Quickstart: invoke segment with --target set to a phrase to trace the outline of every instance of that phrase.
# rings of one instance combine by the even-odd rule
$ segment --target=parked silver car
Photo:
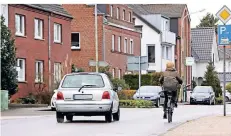
[[[64,116],[66,116],[66,120],[71,121],[73,120],[73,116],[105,116],[105,120],[108,122],[112,122],[112,117],[114,121],[119,121],[120,117],[119,99],[117,93],[122,88],[113,88],[113,86],[107,75],[102,73],[92,73],[84,72],[82,73],[73,73],[65,75],[61,81],[58,90],[57,88],[56,109],[56,114],[57,122],[60,123],[64,122]]]
[[[213,88],[210,86],[197,86],[193,89],[193,93],[192,91],[190,99],[190,104],[207,104],[211,105],[213,104],[214,106],[215,102],[215,94]]]
[[[135,100],[140,99],[153,101],[153,103],[154,103],[156,107],[158,107],[163,104],[163,100],[164,102],[163,98],[161,102],[160,96],[160,92],[161,94],[162,88],[159,86],[141,86],[134,95],[133,97]]]
[[[231,93],[229,92],[227,91],[229,90],[226,90],[226,94],[224,95],[226,95],[225,100],[226,102],[230,102],[231,100]]]

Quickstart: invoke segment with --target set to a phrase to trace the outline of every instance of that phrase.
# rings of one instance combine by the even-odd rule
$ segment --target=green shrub
[[[120,100],[120,106],[126,108],[152,108],[153,106],[153,102],[152,101],[140,100]]]
[[[125,83],[125,80],[116,78],[111,80],[113,85],[113,86],[119,88],[117,87],[122,87],[123,90],[129,89],[130,88],[128,84]]]
[[[216,97],[215,99],[215,103],[219,105],[219,104],[223,104],[223,97],[221,95],[220,97]]]
[[[51,98],[53,94],[53,92],[45,91],[43,92],[41,92],[35,95],[36,101],[36,103],[41,104],[50,104]]]
[[[121,90],[123,91],[119,91],[118,94],[120,100],[132,100],[133,98],[133,96],[136,92],[136,90]]]
[[[226,86],[226,90],[229,90],[227,91],[231,93],[231,83],[228,83]]]
[[[29,95],[25,97],[19,98],[20,99],[16,101],[23,103],[21,104],[35,104],[36,103],[36,99],[32,93],[29,93]]]
[[[160,76],[161,78],[162,73],[160,72],[156,72],[149,74],[145,74],[141,75],[141,83],[142,87],[144,85],[160,85],[159,80]],[[125,81],[130,87],[130,89],[135,90],[137,90],[139,87],[139,75],[137,74],[127,74],[129,75],[124,75],[124,77],[123,77]]]

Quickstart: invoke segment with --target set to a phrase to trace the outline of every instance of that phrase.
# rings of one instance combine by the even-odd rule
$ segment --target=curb
[[[48,104],[9,104],[9,109],[12,108],[33,108],[44,107],[48,107]]]
[[[1,120],[7,120],[20,119],[28,119],[33,118],[46,117],[50,117],[55,115],[44,115],[42,116],[2,116],[0,119]]]

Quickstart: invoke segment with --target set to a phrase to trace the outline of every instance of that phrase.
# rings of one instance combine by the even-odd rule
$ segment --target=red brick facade
[[[71,49],[70,50],[71,40],[70,34],[71,32],[71,18],[66,17],[53,14],[43,11],[39,10],[23,5],[9,5],[9,29],[11,30],[12,34],[15,39],[16,51],[16,57],[25,59],[25,82],[19,82],[19,88],[18,92],[13,97],[13,98],[23,97],[27,95],[35,90],[35,61],[38,60],[43,61],[43,72],[44,82],[47,86],[46,88],[48,91],[49,72],[48,61],[49,29],[49,24],[48,19],[50,14],[50,28],[51,62],[51,85],[53,86],[54,82],[53,78],[54,68],[54,62],[58,62],[65,67],[62,72],[68,73],[71,69],[70,63]],[[19,36],[15,35],[15,15],[18,14],[25,16],[25,36]],[[34,19],[37,18],[43,20],[43,36],[42,40],[38,40],[34,38],[34,30],[35,32]],[[59,44],[54,43],[54,23],[58,23],[61,24],[61,43]],[[67,67],[64,66],[66,62]]]
[[[134,22],[132,19],[132,10],[124,5],[113,5],[113,16],[110,15],[110,5],[105,5],[106,13],[102,14],[98,14],[98,41],[99,61],[106,61],[109,65],[111,69],[115,69],[115,77],[118,77],[118,70],[120,70],[120,77],[127,71],[126,64],[127,60],[127,56],[132,55],[140,55],[140,32],[135,31]],[[83,68],[87,71],[89,70],[89,60],[95,60],[95,41],[94,10],[94,6],[84,5],[80,5],[66,4],[62,6],[74,17],[72,24],[72,32],[80,32],[80,49],[72,50],[72,59],[74,64],[78,67]],[[133,42],[133,54],[128,53],[124,53],[124,41],[125,37],[127,40],[127,51],[130,51],[130,40],[134,41]],[[120,47],[121,51],[118,53],[118,39],[119,35],[121,38]],[[112,35],[115,35],[114,45],[114,52],[112,49]],[[116,18],[117,8],[119,8],[119,19]],[[123,15],[123,11],[125,11],[125,21],[122,17]],[[104,18],[106,17],[107,23],[103,23]],[[131,13],[131,21],[129,21],[129,13]]]

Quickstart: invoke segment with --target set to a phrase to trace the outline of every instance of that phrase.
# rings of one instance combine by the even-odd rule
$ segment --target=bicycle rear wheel
[[[172,111],[170,110],[168,110],[168,123],[171,123],[172,121]]]

